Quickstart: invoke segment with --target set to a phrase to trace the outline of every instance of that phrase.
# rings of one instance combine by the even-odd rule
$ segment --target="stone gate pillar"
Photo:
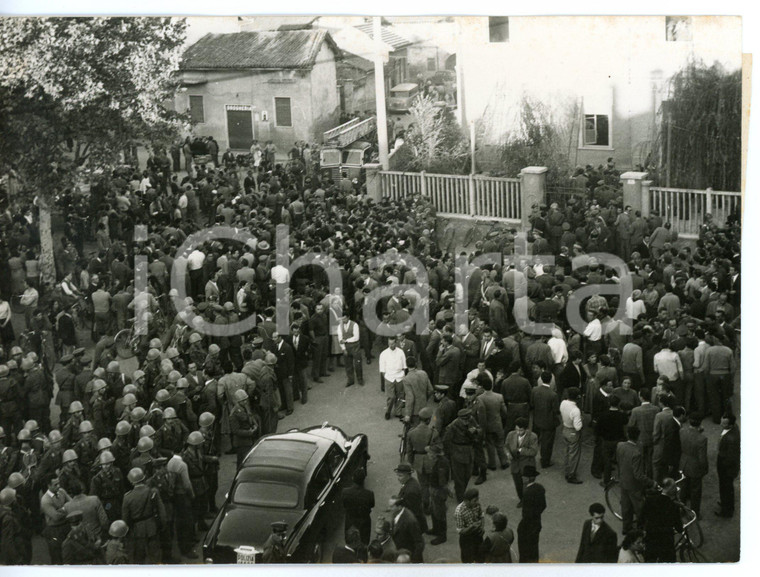
[[[521,178],[521,220],[523,229],[527,230],[531,227],[528,218],[531,214],[531,208],[534,203],[543,204],[546,202],[546,174],[549,168],[540,166],[530,166],[522,169],[520,174]]]

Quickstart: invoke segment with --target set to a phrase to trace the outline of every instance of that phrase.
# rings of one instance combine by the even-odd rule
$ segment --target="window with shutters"
[[[612,148],[613,144],[612,131],[612,118],[613,106],[612,99],[613,93],[610,87],[602,88],[584,96],[582,104],[582,129],[580,135],[580,147],[595,147]]]
[[[489,24],[489,42],[494,43],[504,43],[509,42],[509,17],[503,16],[492,16],[488,18]]]
[[[291,99],[286,97],[275,97],[275,118],[276,126],[288,127],[292,126],[291,103]]]
[[[205,123],[204,111],[203,96],[197,95],[189,95],[190,113],[192,123]]]

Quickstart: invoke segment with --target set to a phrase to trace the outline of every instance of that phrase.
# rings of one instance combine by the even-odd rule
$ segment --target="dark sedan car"
[[[260,562],[264,544],[271,533],[271,522],[284,521],[289,525],[285,548],[290,562],[304,563],[321,562],[324,541],[328,533],[343,517],[339,501],[341,489],[350,483],[354,469],[365,467],[369,458],[367,437],[363,433],[349,438],[340,428],[326,424],[262,437],[245,458],[233,481],[225,502],[206,535],[203,546],[204,559],[208,563],[237,563],[237,547],[253,547],[256,551],[256,562]]]

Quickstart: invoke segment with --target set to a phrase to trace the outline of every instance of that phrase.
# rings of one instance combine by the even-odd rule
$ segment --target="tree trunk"
[[[46,283],[55,284],[56,280],[56,269],[54,259],[54,246],[52,232],[52,216],[50,206],[47,199],[42,195],[38,196],[39,218],[39,225],[41,252],[40,257],[40,280],[43,285]]]

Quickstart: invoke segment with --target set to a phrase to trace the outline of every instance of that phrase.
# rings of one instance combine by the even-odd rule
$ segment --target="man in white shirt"
[[[641,290],[636,289],[626,301],[626,318],[630,319],[633,321],[637,320],[640,316],[646,314],[646,306],[642,298],[642,294]]]
[[[401,399],[403,395],[403,386],[402,381],[405,376],[407,367],[406,360],[406,356],[403,350],[397,347],[397,342],[395,337],[388,338],[388,348],[381,352],[379,359],[379,369],[381,381],[381,390],[385,390],[386,394],[386,408],[385,419],[389,420],[392,413],[395,415],[400,415],[401,409]]]
[[[187,258],[187,268],[189,272],[191,291],[191,295],[194,299],[198,299],[203,296],[204,292],[203,271],[203,266],[206,256],[202,251],[196,248]]]
[[[563,428],[562,432],[566,447],[565,464],[565,477],[567,482],[573,484],[582,484],[581,480],[577,478],[577,470],[579,465],[581,453],[581,431],[583,427],[581,412],[577,405],[577,401],[580,395],[580,390],[576,387],[570,387],[567,391],[567,399],[562,401],[560,405],[560,412]]]
[[[684,401],[684,388],[682,379],[684,372],[682,363],[679,355],[670,349],[670,343],[664,342],[662,350],[655,354],[653,359],[654,369],[657,374],[668,378],[670,387],[677,400],[679,405],[683,405]]]
[[[344,313],[338,326],[337,335],[340,346],[344,353],[347,379],[346,387],[353,386],[355,378],[360,386],[363,386],[363,374],[359,328],[357,323],[350,320],[348,313]]]
[[[603,342],[602,339],[603,331],[601,323],[595,312],[589,311],[587,314],[588,323],[583,332],[583,336],[585,337],[586,349],[585,351],[587,359],[592,354],[600,354],[603,352],[602,347]]]
[[[555,327],[552,331],[552,336],[547,343],[551,350],[555,366],[555,374],[556,376],[568,359],[568,353],[567,346],[563,338],[561,330]]]

